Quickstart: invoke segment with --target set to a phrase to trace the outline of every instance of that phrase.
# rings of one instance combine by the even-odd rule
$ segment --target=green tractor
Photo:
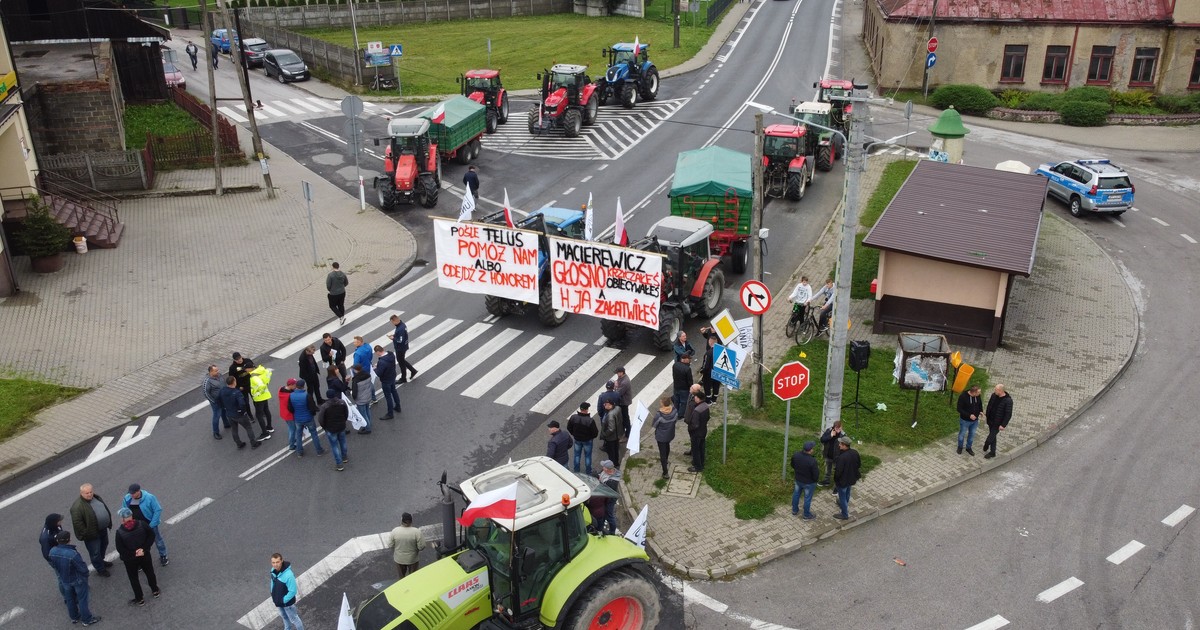
[[[541,628],[564,630],[616,629],[653,630],[659,622],[661,604],[644,549],[624,538],[593,533],[588,503],[595,495],[614,496],[613,491],[590,477],[576,475],[547,457],[536,457],[509,463],[470,478],[457,489],[441,481],[449,554],[391,585],[358,607],[355,622],[358,630],[507,630]],[[478,518],[465,529],[462,543],[454,549],[454,490],[470,502],[485,493],[508,488],[516,483],[516,510],[514,518]]]
[[[852,109],[852,103],[843,99],[853,96],[856,87],[866,89],[863,85],[856,86],[852,80],[832,79],[823,79],[814,83],[813,87],[819,90],[817,102],[833,104],[831,116],[833,123],[832,127],[841,131],[844,135],[848,135],[848,122]]]
[[[832,112],[834,108],[830,103],[812,102],[799,103],[791,106],[791,115],[800,120],[813,123],[820,126],[813,128],[817,135],[816,168],[822,171],[830,171],[833,164],[844,154],[844,137],[822,128],[842,129],[833,119]]]

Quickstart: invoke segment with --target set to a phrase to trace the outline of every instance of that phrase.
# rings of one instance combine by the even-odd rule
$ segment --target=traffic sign
[[[389,47],[389,52],[390,56],[395,57],[401,57],[403,53],[401,44],[394,44]]]
[[[723,373],[719,374],[714,371],[713,374],[713,379],[725,385],[730,389],[736,390],[740,389],[740,380]]]
[[[798,397],[808,388],[810,377],[809,368],[797,361],[793,361],[782,366],[772,380],[774,394],[782,400],[788,401]]]
[[[364,103],[361,98],[355,95],[350,95],[343,98],[340,104],[341,110],[346,117],[355,117],[361,115],[364,111]]]
[[[936,53],[930,52],[927,56],[926,63],[925,65],[926,69],[931,69],[935,65],[937,58]]]
[[[728,309],[725,309],[710,321],[712,329],[723,344],[728,344],[737,339],[738,331],[736,324]]]
[[[371,54],[383,54],[383,46],[381,41],[370,41],[372,42],[367,42],[366,51]]]
[[[937,50],[939,42],[936,37],[930,37],[927,42],[927,50],[929,53],[933,53]]]
[[[761,315],[767,311],[771,304],[772,297],[768,288],[762,283],[756,280],[748,280],[741,286],[740,293],[741,303],[746,310],[754,315]]]
[[[713,360],[711,374],[713,379],[725,384],[729,387],[736,389],[741,386],[736,377],[737,371],[737,355],[733,348],[723,345],[718,344],[713,346]]]

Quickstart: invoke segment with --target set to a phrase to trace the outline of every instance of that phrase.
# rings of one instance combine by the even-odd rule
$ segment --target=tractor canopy
[[[533,213],[543,215],[548,235],[579,239],[583,239],[584,219],[584,213],[580,211],[554,207],[545,207]]]
[[[475,69],[467,71],[464,75],[467,87],[477,90],[489,91],[498,88],[500,84],[499,71],[490,69]]]
[[[550,84],[552,89],[564,87],[570,87],[576,85],[579,76],[585,73],[587,66],[574,64],[556,64],[550,68]]]
[[[822,89],[826,89],[835,88],[848,91],[853,90],[853,82],[848,80],[828,79],[824,79],[820,81],[819,86]]]
[[[672,187],[668,196],[697,195],[725,197],[729,190],[748,200],[752,198],[752,157],[747,154],[716,146],[683,152],[678,155]]]
[[[510,531],[521,530],[586,502],[591,496],[590,487],[575,475],[546,457],[533,457],[497,467],[464,481],[461,486],[464,497],[469,501],[486,492],[503,488],[516,482],[516,520],[504,519],[495,520],[496,524]]]
[[[668,216],[661,219],[650,228],[648,235],[657,239],[661,244],[673,247],[686,248],[701,242],[706,242],[714,230],[709,222],[693,218],[678,216]]]
[[[430,124],[429,120],[422,118],[394,118],[388,122],[388,135],[394,138],[416,137],[424,135],[428,132]]]

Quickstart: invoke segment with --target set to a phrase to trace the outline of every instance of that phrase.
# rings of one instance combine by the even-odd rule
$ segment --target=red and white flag
[[[515,226],[512,216],[508,194],[506,188],[504,190],[504,196],[503,213],[507,227],[512,228]]]
[[[635,60],[636,61],[637,56],[640,51],[640,47],[639,40],[637,36],[635,36],[635,40],[633,48],[633,52]]]
[[[436,124],[440,124],[444,122],[445,118],[445,110],[444,103],[440,103],[434,110],[431,117],[431,122]]]
[[[513,483],[507,486],[481,494],[474,499],[464,511],[461,517],[457,519],[461,526],[470,527],[477,518],[505,519],[515,519],[516,513],[516,504],[517,484]]]
[[[617,200],[616,215],[614,237],[614,244],[624,246],[628,245],[629,241],[624,222],[623,213],[619,196]]]

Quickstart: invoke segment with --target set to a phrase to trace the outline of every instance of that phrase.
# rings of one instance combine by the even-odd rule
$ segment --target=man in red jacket
[[[296,390],[297,379],[289,378],[284,386],[278,391],[279,415],[285,422],[287,429],[289,450],[296,450],[297,439],[300,432],[294,421],[295,419],[293,412],[289,408],[289,400],[292,393]]]

